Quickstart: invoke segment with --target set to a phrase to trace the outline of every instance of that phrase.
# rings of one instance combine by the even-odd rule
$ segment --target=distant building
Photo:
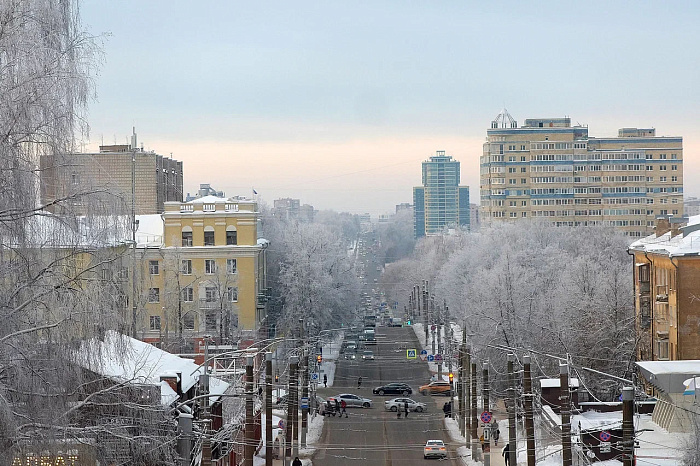
[[[691,216],[700,215],[700,198],[694,197],[687,197],[684,201],[684,210],[686,215]]]
[[[183,200],[183,162],[138,148],[135,132],[129,145],[102,145],[97,153],[79,153],[41,156],[40,163],[41,202],[50,212],[61,213],[66,209],[70,209],[72,213],[83,214],[90,212],[97,213],[130,213],[132,206],[132,188],[135,193],[135,211],[137,215],[160,213],[164,211],[165,202]],[[82,195],[89,194],[90,203],[84,202]],[[52,205],[56,200],[63,201]]]
[[[396,205],[396,213],[407,210],[411,211],[413,210],[413,206],[409,203],[403,203]]]
[[[277,218],[282,219],[287,221],[294,220],[308,223],[313,222],[314,216],[314,210],[313,206],[307,204],[301,205],[300,199],[284,198],[273,200],[273,215]]]
[[[700,319],[700,243],[700,216],[689,217],[658,217],[655,234],[633,242],[628,251],[634,255],[634,280],[638,361],[685,360],[700,359],[700,339],[698,335],[698,323]]]
[[[505,109],[491,123],[480,161],[482,222],[544,218],[556,225],[567,226],[603,225],[615,227],[631,237],[643,237],[653,232],[654,218],[659,215],[683,216],[683,137],[658,137],[654,128],[621,128],[616,138],[599,138],[589,137],[587,126],[572,126],[570,118],[551,118],[527,119],[521,128]]]
[[[192,196],[188,192],[185,201],[188,202],[200,198],[207,196],[213,196],[223,198],[225,197],[225,193],[222,191],[218,191],[212,188],[209,183],[201,183],[199,189],[196,194]]]
[[[435,156],[422,163],[422,186],[414,187],[413,194],[414,216],[414,234],[416,238],[428,235],[440,234],[447,228],[455,228],[459,226],[468,229],[470,225],[469,198],[469,187],[460,185],[460,163],[449,156],[445,155],[445,151],[437,151]]]
[[[470,230],[474,231],[478,230],[481,222],[480,212],[480,208],[478,204],[471,203],[470,206]]]
[[[378,223],[389,223],[390,219],[390,216],[387,214],[380,214],[378,218]]]

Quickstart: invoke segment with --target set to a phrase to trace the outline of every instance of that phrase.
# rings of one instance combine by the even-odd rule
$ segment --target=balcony
[[[656,302],[661,303],[668,303],[668,286],[666,285],[659,285],[657,286],[656,287],[656,294],[655,298]]]

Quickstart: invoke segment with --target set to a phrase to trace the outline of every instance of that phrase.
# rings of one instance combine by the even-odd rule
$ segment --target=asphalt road
[[[314,466],[402,465],[424,464],[430,461],[423,458],[423,447],[428,439],[442,439],[448,446],[448,464],[458,465],[462,463],[456,459],[455,447],[450,444],[449,434],[445,431],[442,406],[449,398],[442,396],[422,396],[417,392],[420,385],[427,383],[430,378],[427,363],[417,360],[407,360],[405,349],[398,352],[398,347],[420,348],[411,328],[398,328],[376,327],[377,345],[367,347],[375,352],[376,361],[350,360],[338,360],[333,387],[318,390],[320,395],[324,397],[345,393],[353,393],[373,400],[373,407],[369,409],[355,408],[348,409],[348,418],[327,417],[323,433],[312,460]],[[418,401],[427,403],[427,413],[410,413],[408,418],[397,419],[397,414],[384,410],[384,401],[398,395],[382,396],[372,395],[372,388],[390,382],[407,382],[415,391],[411,397]],[[361,375],[362,385],[359,390],[356,383]]]

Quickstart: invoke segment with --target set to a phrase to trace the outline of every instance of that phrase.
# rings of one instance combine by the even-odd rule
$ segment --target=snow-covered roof
[[[136,232],[136,242],[138,247],[159,247],[163,245],[164,229],[164,223],[161,214],[150,214],[146,215],[137,215],[136,218],[138,225]]]
[[[560,378],[546,378],[544,379],[540,379],[541,388],[560,388]],[[579,388],[579,380],[576,378],[569,378],[569,388]]]
[[[659,389],[667,393],[682,393],[685,389],[683,382],[687,379],[700,374],[700,360],[683,360],[679,361],[644,361],[636,362],[646,380]]]
[[[601,412],[589,411],[579,414],[573,416],[571,422],[575,429],[581,432],[614,429],[620,429],[622,425],[622,411],[608,412]]]
[[[236,196],[228,198],[220,197],[212,195],[209,195],[198,198],[196,198],[186,202],[186,204],[196,204],[213,203],[245,202],[256,202],[251,199],[241,196]]]
[[[665,255],[671,257],[689,255],[700,255],[700,215],[688,217],[688,222],[686,226],[680,228],[682,233],[672,237],[670,231],[663,234],[658,237],[654,234],[633,242],[629,248],[632,250],[644,251],[648,253],[653,253]]]
[[[136,339],[118,333],[114,331],[107,331],[103,340],[94,339],[83,343],[79,352],[76,356],[76,362],[82,367],[117,382],[125,382],[157,386],[161,387],[161,401],[165,404],[169,404],[176,399],[177,395],[168,384],[161,381],[161,376],[174,376],[177,372],[181,373],[182,389],[185,393],[197,383],[200,375],[204,373],[203,369],[191,360],[183,358]],[[229,384],[219,379],[210,377],[209,386],[210,393],[214,395],[221,395],[228,389]],[[211,398],[214,402],[217,398]]]

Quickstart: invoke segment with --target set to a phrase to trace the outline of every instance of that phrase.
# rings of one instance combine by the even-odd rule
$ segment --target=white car
[[[348,408],[351,407],[372,408],[372,400],[367,398],[363,398],[354,394],[345,393],[337,395],[333,398],[337,399],[340,401],[345,401]]]
[[[424,412],[426,409],[426,404],[424,403],[418,402],[409,398],[395,398],[390,400],[385,401],[385,409],[395,412],[398,411],[404,411],[406,402],[408,403],[408,407],[409,411],[420,412]]]
[[[424,448],[424,459],[433,458],[447,458],[447,451],[446,446],[442,440],[428,440]]]

